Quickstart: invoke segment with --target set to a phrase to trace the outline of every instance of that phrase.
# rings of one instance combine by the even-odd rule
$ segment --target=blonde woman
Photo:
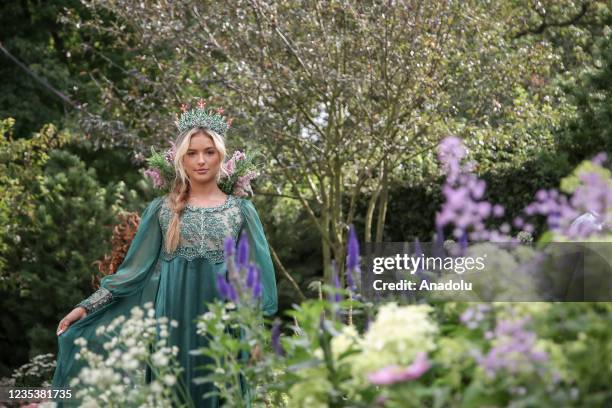
[[[54,388],[69,388],[70,380],[78,374],[81,364],[74,357],[78,350],[74,343],[75,338],[84,337],[88,342],[88,348],[102,350],[100,342],[96,343],[96,327],[107,324],[120,315],[128,315],[133,307],[153,302],[157,315],[178,321],[178,327],[170,327],[169,343],[179,347],[178,358],[184,370],[182,381],[196,406],[209,408],[220,406],[217,397],[202,399],[202,395],[214,389],[211,383],[196,385],[191,380],[206,373],[196,368],[208,362],[205,356],[190,355],[188,351],[206,345],[206,339],[196,334],[195,318],[207,312],[207,303],[221,297],[216,284],[217,275],[227,273],[224,257],[225,238],[231,236],[236,243],[244,232],[249,240],[250,260],[260,268],[263,314],[270,315],[277,311],[277,296],[274,270],[263,228],[256,210],[249,199],[225,193],[219,188],[218,182],[226,170],[224,165],[226,156],[224,137],[229,125],[219,113],[213,114],[205,110],[201,101],[200,106],[190,111],[185,110],[178,123],[180,132],[175,142],[174,165],[176,176],[168,194],[152,200],[142,214],[138,230],[122,263],[115,274],[103,277],[100,289],[79,304],[61,320],[57,329],[59,346],[57,365],[52,384]],[[151,380],[151,372],[147,369],[147,381]]]

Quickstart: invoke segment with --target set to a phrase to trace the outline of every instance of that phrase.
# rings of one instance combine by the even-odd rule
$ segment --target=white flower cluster
[[[360,344],[362,352],[354,356],[352,367],[353,376],[358,379],[362,379],[369,373],[393,364],[406,366],[412,363],[419,351],[429,351],[435,348],[435,336],[438,331],[436,323],[428,315],[433,309],[428,305],[411,305],[399,306],[392,301],[380,307],[375,320],[371,323]]]
[[[179,350],[177,346],[169,347],[167,343],[169,335],[168,318],[164,317],[156,318],[152,302],[147,302],[144,310],[138,307],[131,309],[131,318],[121,316],[112,321],[107,327],[101,326],[95,331],[98,336],[106,336],[109,340],[102,345],[106,353],[106,358],[87,349],[87,341],[83,338],[76,339],[74,343],[82,348],[76,356],[77,359],[84,359],[87,363],[80,372],[78,378],[74,378],[69,385],[77,388],[76,397],[81,400],[81,405],[90,407],[107,406],[148,407],[171,406],[177,392],[172,388],[176,383],[181,369],[176,359]],[[151,366],[155,379],[149,384],[144,384],[143,377],[147,362]],[[175,328],[179,323],[173,320],[170,325]]]

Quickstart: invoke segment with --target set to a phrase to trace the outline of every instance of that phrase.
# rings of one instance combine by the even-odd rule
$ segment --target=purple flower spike
[[[237,302],[238,298],[237,292],[236,291],[232,284],[228,282],[227,284],[228,288],[228,296],[229,300],[234,301],[232,302]]]
[[[332,279],[333,285],[336,289],[340,289],[340,284],[339,277],[337,272],[335,260],[332,260]],[[340,293],[336,293],[333,299],[335,302],[339,302],[342,298]]]
[[[272,347],[275,353],[280,356],[285,356],[285,351],[280,341],[281,329],[281,324],[280,320],[276,319],[272,328],[271,333],[271,341]]]
[[[224,276],[223,276],[219,274],[219,275],[216,276],[216,280],[217,288],[220,294],[223,298],[228,299],[229,297],[229,285]]]
[[[425,352],[420,352],[416,357],[413,363],[409,366],[405,368],[395,365],[391,365],[369,374],[368,379],[373,385],[391,385],[397,383],[414,380],[422,376],[430,367],[429,361]]]
[[[229,236],[225,238],[224,243],[224,253],[226,260],[235,253],[235,243],[234,239],[230,236]]]
[[[237,259],[236,263],[238,268],[246,267],[249,257],[249,247],[247,234],[243,233],[240,239],[238,246],[238,250]]]
[[[260,298],[262,294],[262,289],[261,282],[258,276],[257,276],[253,288],[253,294],[254,298]],[[258,270],[256,270],[258,275],[259,275]]]
[[[258,274],[257,268],[254,264],[249,264],[247,268],[248,269],[246,282],[247,288],[253,288],[254,283]]]
[[[349,231],[348,246],[347,265],[348,271],[356,271],[359,267],[359,244],[356,233],[355,228],[353,224],[351,224]]]

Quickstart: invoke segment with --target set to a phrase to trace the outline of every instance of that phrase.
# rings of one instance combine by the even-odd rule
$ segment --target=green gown
[[[101,281],[100,289],[78,304],[88,311],[87,316],[74,323],[58,337],[58,349],[57,364],[52,383],[52,388],[70,388],[70,380],[76,376],[82,366],[82,360],[75,360],[74,355],[80,348],[73,343],[76,338],[83,337],[88,341],[88,348],[106,357],[107,353],[102,347],[104,340],[96,336],[96,327],[107,325],[120,314],[128,317],[133,306],[142,306],[147,302],[154,302],[157,317],[165,316],[178,321],[178,327],[169,327],[169,345],[179,347],[178,359],[183,369],[183,380],[196,407],[212,408],[221,405],[217,397],[202,398],[203,394],[213,389],[214,385],[209,383],[197,385],[190,380],[207,374],[199,366],[208,362],[208,357],[190,355],[188,351],[206,345],[205,337],[196,334],[195,318],[208,310],[207,302],[221,297],[216,286],[216,275],[228,273],[224,258],[224,239],[231,235],[236,243],[244,232],[248,237],[250,258],[260,269],[262,288],[262,312],[266,317],[277,312],[277,296],[275,274],[265,234],[256,209],[249,199],[229,195],[225,203],[214,207],[199,207],[187,205],[180,216],[181,234],[179,246],[171,253],[166,253],[164,244],[172,213],[166,202],[165,196],[155,198],[142,213],[140,224],[124,260],[115,274],[104,277]],[[248,385],[243,381],[243,393],[250,393]],[[151,372],[146,368],[146,382],[151,380]]]

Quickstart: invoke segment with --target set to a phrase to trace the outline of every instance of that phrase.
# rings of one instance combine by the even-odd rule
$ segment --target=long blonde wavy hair
[[[186,206],[189,195],[190,187],[190,180],[183,165],[183,157],[186,153],[189,147],[191,139],[194,135],[202,134],[211,138],[213,143],[220,155],[220,168],[216,175],[217,183],[222,176],[227,176],[228,173],[225,166],[226,150],[225,142],[222,136],[216,132],[206,128],[197,127],[186,131],[179,134],[175,143],[176,149],[175,151],[174,164],[176,176],[167,198],[167,203],[173,214],[169,224],[166,236],[166,245],[165,249],[168,253],[172,252],[178,247],[180,240],[180,215]]]

